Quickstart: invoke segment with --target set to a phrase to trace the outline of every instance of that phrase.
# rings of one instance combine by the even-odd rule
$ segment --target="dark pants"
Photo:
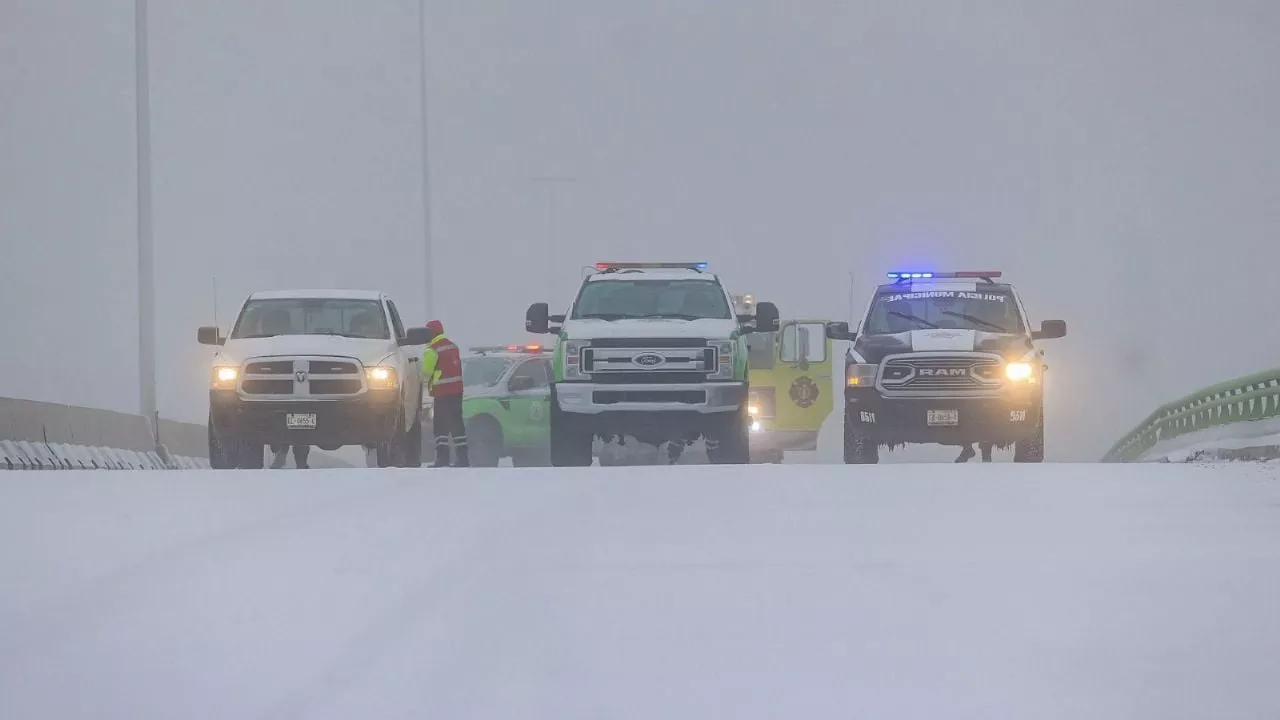
[[[307,461],[309,456],[310,445],[292,445],[296,468],[307,469],[308,465]],[[272,444],[271,449],[274,456],[272,466],[274,468],[283,467],[284,459],[283,453],[291,447],[287,444]]]
[[[435,433],[435,444],[436,460],[433,467],[444,467],[450,465],[450,438],[457,453],[456,467],[469,467],[468,445],[462,407],[463,396],[459,395],[435,397],[433,409],[433,429]]]

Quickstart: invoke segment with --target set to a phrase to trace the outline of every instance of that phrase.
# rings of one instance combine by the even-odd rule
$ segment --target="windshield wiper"
[[[640,318],[647,318],[678,319],[691,321],[704,319],[702,316],[690,314],[674,313],[651,313],[635,316],[634,317]]]
[[[336,331],[314,331],[308,334],[332,336],[339,336],[347,338],[360,339],[375,339],[362,335]]]
[[[280,335],[280,333],[264,333],[260,334],[250,334],[241,336],[236,339],[257,339],[273,337]]]
[[[940,329],[937,325],[917,316],[907,313],[903,313],[898,311],[888,310],[887,314],[892,315],[920,323],[932,329]]]
[[[964,319],[974,323],[987,326],[994,329],[998,332],[1007,334],[1009,331],[1005,328],[997,324],[968,314],[945,310],[939,311],[944,314]]]
[[[619,313],[583,313],[578,315],[578,319],[599,319],[608,321],[612,321],[622,319],[628,317],[627,315]]]

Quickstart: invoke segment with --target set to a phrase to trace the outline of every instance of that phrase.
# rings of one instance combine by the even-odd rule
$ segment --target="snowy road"
[[[1280,714],[1280,473],[1271,467],[1000,465],[685,467],[559,470],[229,472],[9,474],[0,479],[0,717],[16,720],[306,718],[945,718],[1261,718]]]

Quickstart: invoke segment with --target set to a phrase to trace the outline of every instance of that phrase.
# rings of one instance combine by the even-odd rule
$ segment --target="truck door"
[[[779,368],[777,380],[778,429],[803,430],[818,430],[833,409],[831,344],[825,333],[825,322],[820,320],[787,321],[781,328],[778,346]]]
[[[521,363],[508,379],[510,401],[509,422],[504,426],[505,442],[511,446],[524,447],[549,442],[549,428],[548,405],[550,398],[550,362],[541,358],[532,358]]]

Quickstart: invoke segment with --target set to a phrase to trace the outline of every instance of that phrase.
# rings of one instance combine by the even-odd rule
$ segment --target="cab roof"
[[[250,294],[249,299],[259,300],[282,299],[328,299],[351,300],[381,300],[384,296],[384,292],[372,290],[335,289],[290,289],[286,290],[279,290],[257,291]]]
[[[877,294],[892,294],[939,291],[978,292],[988,291],[995,292],[1011,292],[1013,289],[1011,284],[962,279],[923,279],[884,284],[877,286]]]

